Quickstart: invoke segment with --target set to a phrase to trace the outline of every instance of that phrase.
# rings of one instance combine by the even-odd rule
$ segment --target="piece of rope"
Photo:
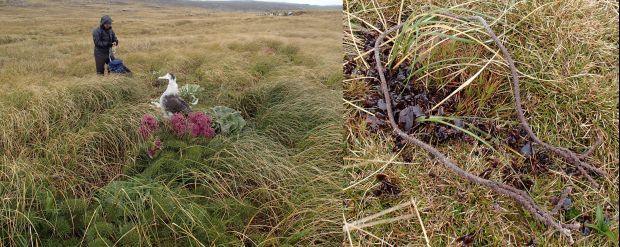
[[[505,195],[513,199],[520,204],[526,209],[533,214],[534,217],[546,225],[555,229],[567,237],[570,243],[574,243],[570,230],[575,225],[569,225],[563,224],[554,219],[549,213],[536,204],[530,196],[524,192],[513,187],[493,181],[482,178],[472,174],[462,169],[454,163],[445,155],[430,145],[421,141],[414,137],[409,135],[400,129],[394,118],[388,86],[385,78],[384,71],[380,56],[380,45],[387,35],[399,29],[403,24],[401,23],[384,32],[376,39],[375,43],[374,54],[376,62],[376,66],[385,100],[388,118],[391,126],[394,132],[408,142],[422,148],[431,154],[446,167],[460,176],[473,183],[486,187],[499,194]]]
[[[569,198],[568,197],[572,191],[572,187],[568,186],[570,187],[565,188],[563,192],[561,194],[554,208],[552,209],[551,214],[554,215],[558,214],[562,208],[564,204],[564,201]]]
[[[442,13],[442,14],[453,18],[470,21],[477,21],[481,23],[486,31],[500,49],[510,69],[513,83],[515,106],[520,123],[527,133],[530,139],[536,143],[551,151],[562,158],[567,162],[575,166],[586,179],[589,180],[592,185],[597,188],[599,187],[598,183],[589,175],[588,170],[602,176],[606,176],[605,172],[581,160],[592,154],[595,149],[603,143],[599,134],[596,141],[585,153],[579,155],[565,148],[553,146],[540,140],[533,131],[526,118],[525,117],[520,95],[520,84],[516,67],[512,58],[508,51],[485,20],[485,19],[479,16],[466,16],[466,17],[454,15],[447,13]]]

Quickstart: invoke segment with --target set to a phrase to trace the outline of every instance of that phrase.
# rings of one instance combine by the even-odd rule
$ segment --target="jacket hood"
[[[110,16],[106,15],[104,15],[103,17],[102,15],[100,22],[100,26],[102,26],[107,23],[108,24],[112,24],[112,20]]]

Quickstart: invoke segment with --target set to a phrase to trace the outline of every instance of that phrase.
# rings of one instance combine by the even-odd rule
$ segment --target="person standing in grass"
[[[118,46],[118,40],[112,28],[112,20],[110,16],[105,15],[101,18],[99,27],[93,30],[93,39],[95,47],[94,48],[94,53],[97,75],[104,75],[104,66],[114,59],[113,54],[110,54],[110,49],[114,46]],[[109,67],[108,72],[109,74]]]

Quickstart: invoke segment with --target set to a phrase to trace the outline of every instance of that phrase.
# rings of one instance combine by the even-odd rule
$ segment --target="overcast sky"
[[[297,3],[305,4],[320,5],[342,5],[342,0],[262,0],[260,1],[277,2]]]
[[[277,2],[294,3],[303,4],[322,5],[342,5],[342,0],[261,0],[259,1],[270,2]]]

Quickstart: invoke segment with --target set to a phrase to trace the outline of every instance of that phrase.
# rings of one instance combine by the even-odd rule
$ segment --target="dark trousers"
[[[97,74],[102,75],[104,75],[104,71],[105,65],[109,64],[110,62],[110,58],[106,53],[105,55],[103,54],[95,53],[94,55]],[[113,58],[115,57],[111,56],[112,59],[115,59]],[[109,72],[109,67],[108,69],[108,74]]]

